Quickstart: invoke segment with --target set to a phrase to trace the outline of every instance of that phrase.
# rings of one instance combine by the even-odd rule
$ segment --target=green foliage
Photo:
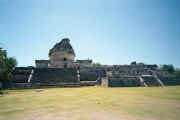
[[[173,65],[171,64],[166,65],[165,63],[165,65],[161,65],[160,68],[162,70],[166,71],[171,74],[173,74],[175,71],[175,69]]]
[[[134,62],[131,62],[131,65],[136,65],[136,61],[132,61]]]
[[[91,65],[94,67],[100,67],[102,65],[98,62],[96,62]]]
[[[177,77],[180,77],[180,69],[176,69],[174,73]]]
[[[174,75],[179,78],[180,78],[180,69],[178,68],[175,69],[173,65],[169,64],[170,65],[162,65],[161,64],[160,69],[166,71],[170,74]]]
[[[16,59],[12,57],[8,57],[7,55],[7,51],[2,49],[1,47],[0,50],[0,82],[7,83],[8,81],[8,79],[9,81],[12,75],[12,71],[13,69],[17,64],[17,63]]]

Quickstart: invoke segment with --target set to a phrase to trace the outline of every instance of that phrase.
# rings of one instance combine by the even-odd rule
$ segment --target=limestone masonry
[[[53,46],[49,51],[49,60],[35,60],[35,67],[17,67],[14,69],[12,83],[11,81],[10,88],[13,89],[38,88],[47,87],[72,87],[89,86],[100,85],[106,87],[113,87],[136,86],[143,86],[147,87],[154,86],[177,85],[180,85],[180,81],[175,76],[171,75],[164,71],[159,70],[156,65],[145,65],[147,64],[133,62],[129,65],[103,65],[96,67],[92,67],[92,60],[75,60],[76,55],[70,43],[70,39],[64,38],[58,43]]]

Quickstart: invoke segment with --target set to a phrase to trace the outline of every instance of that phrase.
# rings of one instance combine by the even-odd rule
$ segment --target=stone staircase
[[[75,87],[79,86],[79,83],[77,75],[77,71],[76,69],[68,68],[67,69],[61,68],[35,68],[34,71],[31,81],[31,83],[34,85],[35,84],[40,87]]]
[[[144,80],[140,75],[139,77],[141,84],[141,86],[148,87],[148,86],[144,81]]]
[[[142,80],[143,79],[145,84],[147,84],[145,85],[149,87],[156,86],[162,86],[161,83],[157,80],[158,79],[153,76],[142,76]]]

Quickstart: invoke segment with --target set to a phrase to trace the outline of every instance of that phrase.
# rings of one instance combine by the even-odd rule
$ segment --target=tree
[[[131,62],[131,65],[136,65],[136,61],[132,61],[134,62]]]
[[[0,82],[4,84],[4,85],[8,85],[7,84],[10,80],[12,76],[12,72],[14,68],[15,66],[16,68],[17,63],[16,59],[12,57],[8,57],[7,55],[7,51],[2,49],[1,47],[0,49]]]
[[[174,73],[177,77],[180,77],[180,69],[177,68]]]
[[[175,69],[173,65],[171,64],[166,65],[165,63],[165,65],[161,65],[160,68],[162,70],[166,71],[171,74],[173,74],[175,71]]]
[[[98,62],[96,62],[91,65],[94,67],[100,67],[102,65]]]

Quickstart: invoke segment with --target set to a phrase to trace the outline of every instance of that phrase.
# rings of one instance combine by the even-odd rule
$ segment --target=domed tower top
[[[50,49],[49,53],[49,57],[56,53],[58,53],[71,54],[75,56],[74,50],[73,49],[70,43],[70,39],[68,38],[63,38],[61,41],[61,42],[55,44],[52,49]]]
[[[62,41],[54,45],[52,49],[50,49],[49,53],[50,63],[51,65],[55,64],[53,65],[57,66],[57,64],[61,64],[63,62],[67,62],[65,63],[72,61],[70,62],[74,61],[75,55],[74,51],[70,43],[70,40],[68,38],[64,38],[61,40]]]

